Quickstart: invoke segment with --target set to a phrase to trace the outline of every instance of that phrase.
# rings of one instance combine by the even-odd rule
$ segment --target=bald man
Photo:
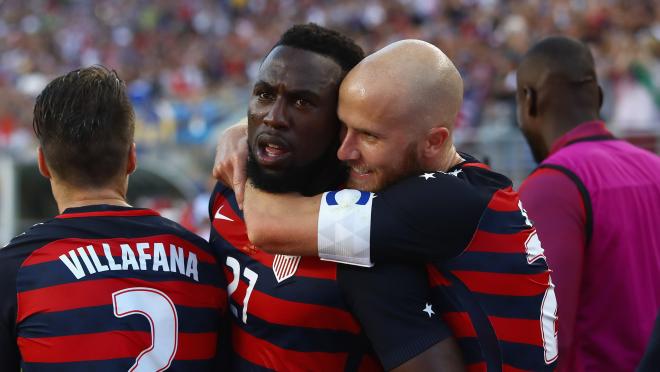
[[[323,259],[352,265],[342,265],[337,277],[353,312],[360,321],[386,368],[394,366],[391,361],[434,350],[429,346],[449,336],[434,327],[424,326],[419,317],[433,319],[442,315],[459,342],[467,368],[498,370],[509,368],[540,371],[553,369],[557,358],[556,327],[556,303],[547,265],[535,231],[521,207],[509,180],[468,155],[456,151],[452,139],[453,126],[462,101],[462,80],[454,65],[437,47],[419,40],[405,40],[393,44],[366,58],[352,70],[341,84],[338,113],[347,131],[337,156],[350,166],[349,189],[309,197],[287,194],[272,195],[247,186],[244,209],[251,241],[266,251],[283,254],[319,256]],[[429,279],[400,271],[390,262],[405,262],[427,267]],[[421,301],[425,306],[411,306]]]
[[[564,37],[550,37],[533,46],[525,56],[518,70],[517,93],[519,124],[540,167],[522,184],[520,191],[521,198],[537,228],[553,270],[553,279],[556,285],[562,331],[559,337],[561,360],[558,368],[563,371],[603,370],[612,371],[632,371],[639,362],[649,339],[660,304],[660,187],[660,157],[614,138],[598,115],[602,100],[602,93],[597,80],[593,58],[587,46],[576,40]]]

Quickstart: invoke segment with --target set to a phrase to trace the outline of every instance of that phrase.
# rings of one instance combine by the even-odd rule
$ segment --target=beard
[[[319,157],[304,165],[291,167],[276,172],[264,170],[257,160],[250,146],[248,146],[247,175],[250,182],[257,188],[267,192],[276,193],[298,192],[305,196],[312,196],[329,190],[338,189],[346,180],[348,176],[348,167],[336,158],[336,153],[340,142],[338,136]]]
[[[399,162],[392,162],[389,166],[381,168],[377,170],[379,177],[368,183],[363,184],[359,183],[353,183],[349,178],[347,185],[350,188],[359,189],[364,191],[375,192],[381,191],[391,185],[411,176],[423,173],[424,170],[418,156],[416,143],[410,143],[404,150]]]

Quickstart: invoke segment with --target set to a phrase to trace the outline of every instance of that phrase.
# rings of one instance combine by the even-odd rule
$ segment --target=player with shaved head
[[[660,214],[660,157],[613,137],[599,117],[599,111],[603,98],[597,79],[593,58],[587,46],[579,41],[565,37],[550,37],[533,46],[523,58],[517,74],[518,121],[535,158],[541,164],[520,187],[521,198],[537,227],[553,269],[553,279],[556,285],[562,331],[559,336],[560,360],[559,369],[563,371],[595,370],[630,371],[636,367],[643,355],[660,305],[660,231],[657,227]]]
[[[309,255],[347,264],[340,267],[338,278],[354,313],[360,320],[386,369],[405,352],[413,355],[428,348],[428,339],[442,340],[448,333],[439,336],[436,329],[424,328],[418,317],[434,318],[441,315],[457,338],[467,367],[479,370],[553,370],[557,357],[556,328],[556,303],[547,265],[535,230],[522,208],[509,180],[467,154],[457,152],[452,141],[453,127],[462,102],[462,80],[456,68],[443,52],[431,44],[417,40],[404,40],[390,45],[364,59],[346,77],[340,86],[338,116],[347,128],[337,156],[350,167],[348,186],[353,188],[310,197],[288,194],[269,194],[248,186],[245,198],[245,215],[250,237],[254,243],[268,251],[293,255]],[[399,271],[387,262],[427,264],[428,278],[411,279],[412,275]],[[404,336],[398,331],[406,327]]]

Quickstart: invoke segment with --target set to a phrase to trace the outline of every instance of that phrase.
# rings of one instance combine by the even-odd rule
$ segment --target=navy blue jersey
[[[249,243],[241,211],[237,207],[233,191],[218,183],[211,198],[209,206],[212,228],[210,243],[218,250],[228,283],[229,306],[233,317],[232,327],[233,371],[265,371],[269,370],[286,371],[369,371],[382,370],[359,324],[349,312],[336,281],[337,265],[317,258],[267,254]]]
[[[410,327],[418,328],[418,338],[401,339],[399,335],[389,331],[384,313],[393,313],[389,318],[411,318],[425,312],[430,316],[440,314],[459,341],[468,370],[475,371],[522,370],[549,371],[555,367],[557,356],[556,325],[556,301],[548,267],[538,238],[507,178],[492,171],[486,166],[465,155],[469,159],[447,172],[431,172],[402,181],[377,194],[372,200],[370,230],[370,254],[377,267],[385,261],[428,263],[429,283],[436,302],[414,307],[409,306],[410,294],[394,282],[384,285],[385,280],[357,280],[353,274],[342,286],[358,308],[356,313],[366,329],[379,328],[379,337],[372,339],[379,356],[388,355],[380,351],[399,348],[424,339],[425,328],[430,338],[436,330],[427,329],[422,323],[410,323]],[[427,300],[423,291],[419,292],[417,303]],[[380,271],[371,275],[382,278],[389,275]],[[360,276],[370,275],[368,269]]]
[[[103,205],[69,209],[52,219],[34,226],[11,241],[0,253],[0,354],[0,363],[3,371],[88,371],[92,370],[113,371],[141,370],[198,371],[217,370],[219,332],[226,307],[225,280],[207,242],[151,210]]]

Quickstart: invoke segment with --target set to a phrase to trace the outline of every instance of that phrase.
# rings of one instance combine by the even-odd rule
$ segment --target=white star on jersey
[[[430,178],[435,178],[434,173],[425,173],[422,175],[419,176],[425,178],[425,180],[428,180]]]
[[[435,313],[432,309],[432,305],[426,302],[425,307],[422,311],[428,314],[429,318],[431,318]]]
[[[449,172],[446,174],[452,175],[456,177],[458,177],[458,174],[462,172],[462,169],[457,169],[457,170],[450,172]]]
[[[216,219],[220,219],[229,221],[234,222],[234,220],[229,217],[226,216],[222,214],[221,213],[222,208],[225,206],[224,204],[220,206],[216,212],[215,216],[213,217]]]

